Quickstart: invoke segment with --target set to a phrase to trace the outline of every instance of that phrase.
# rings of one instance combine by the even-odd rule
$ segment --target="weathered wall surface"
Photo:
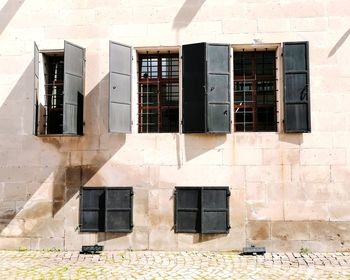
[[[150,1],[68,0],[53,1],[37,0],[0,0],[0,248],[41,248],[80,249],[83,244],[104,244],[106,249],[137,249],[170,250],[193,249],[220,250],[239,249],[248,244],[264,245],[269,250],[298,250],[303,247],[319,251],[350,249],[350,69],[350,5],[348,0],[267,1],[251,0],[236,1],[228,0],[154,0]],[[108,83],[108,40],[113,40],[137,47],[154,46],[174,46],[202,41],[235,44],[251,44],[255,42],[280,44],[285,41],[310,41],[310,63],[312,134],[285,134],[280,130],[276,133],[233,133],[228,135],[136,134],[136,109],[133,113],[134,125],[133,134],[111,134],[107,133]],[[36,137],[32,135],[33,105],[33,42],[37,41],[40,48],[63,48],[63,40],[68,40],[86,48],[85,124],[83,137]],[[173,230],[173,191],[175,185],[225,185],[231,188],[230,207],[231,230],[228,235],[175,234]],[[80,233],[78,229],[79,189],[80,185],[93,186],[134,186],[134,231],[130,234],[98,234]]]

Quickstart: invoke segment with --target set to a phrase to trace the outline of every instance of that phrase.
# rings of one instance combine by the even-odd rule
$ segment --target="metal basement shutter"
[[[193,233],[200,232],[200,214],[201,192],[201,188],[181,187],[176,187],[176,205],[175,210],[176,208],[175,219],[176,219],[175,232],[189,233]]]
[[[229,224],[229,205],[228,201],[230,193],[228,187],[204,187],[202,190],[202,227],[202,233],[227,233],[230,227]]]
[[[133,192],[131,187],[114,187],[112,188],[106,188],[106,232],[131,232],[133,227],[132,220],[133,196]]]
[[[80,230],[83,232],[103,232],[105,228],[105,188],[81,188],[80,214]]]

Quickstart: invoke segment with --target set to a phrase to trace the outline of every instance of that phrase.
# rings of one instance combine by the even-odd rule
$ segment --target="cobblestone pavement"
[[[266,254],[262,256],[241,256],[236,253],[228,252],[153,252],[149,251],[129,252],[104,252],[99,255],[81,255],[77,252],[17,251],[0,251],[0,279],[137,279],[299,279],[350,279],[350,253],[319,253],[304,255],[292,253],[272,254]]]

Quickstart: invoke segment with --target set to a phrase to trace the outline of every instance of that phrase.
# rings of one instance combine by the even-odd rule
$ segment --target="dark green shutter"
[[[133,192],[131,187],[107,187],[106,190],[106,232],[131,232],[133,227],[132,220],[133,196]]]
[[[193,233],[200,232],[200,221],[201,193],[201,189],[197,187],[196,188],[186,187],[176,187],[175,214],[175,232],[189,233]]]
[[[310,101],[309,61],[309,51],[308,42],[287,42],[283,44],[284,79],[284,124],[285,132],[311,132]]]
[[[230,45],[214,44],[207,44],[207,88],[206,92],[207,106],[207,132],[212,133],[230,133],[230,60]]]
[[[33,134],[36,135],[38,134],[38,99],[39,79],[39,51],[36,42],[34,42],[34,93],[33,112]]]
[[[230,133],[230,49],[229,45],[215,44],[199,43],[197,44],[184,45],[182,48],[183,66],[183,133]]]
[[[197,43],[199,44],[182,45],[183,71],[182,77],[183,81],[183,122],[182,133],[205,133],[205,102],[206,80],[206,68],[205,64],[206,54],[206,43]]]
[[[81,188],[80,213],[80,230],[83,232],[101,232],[105,231],[105,188]]]
[[[131,94],[132,72],[132,47],[110,41],[109,46],[109,79],[110,83],[109,88],[109,132],[130,133],[131,131]]]
[[[228,204],[229,198],[229,189],[226,187],[204,187],[202,190],[202,200],[201,223],[202,233],[227,233],[229,229],[229,209]]]
[[[63,134],[82,135],[83,133],[83,116],[84,84],[84,71],[85,49],[82,48],[66,41],[64,43],[64,86],[63,109]]]

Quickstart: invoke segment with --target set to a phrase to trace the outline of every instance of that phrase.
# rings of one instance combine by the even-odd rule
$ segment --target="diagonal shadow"
[[[26,0],[8,0],[1,10],[0,13],[0,34],[3,32],[11,20],[15,15],[19,9],[25,1]]]
[[[19,237],[24,239],[47,238],[64,237],[67,222],[66,215],[70,215],[71,209],[60,210],[73,199],[79,199],[79,189],[93,177],[125,143],[125,134],[109,134],[106,125],[108,117],[105,108],[108,89],[108,75],[104,76],[96,86],[85,96],[84,105],[84,119],[86,124],[83,137],[39,137],[32,135],[34,68],[32,59],[0,108],[0,194],[0,237]],[[79,226],[74,220],[74,227]],[[34,249],[37,245],[31,245]]]
[[[328,57],[332,57],[344,43],[349,36],[350,34],[350,28],[349,28],[338,41],[331,50],[329,54],[328,53]]]
[[[206,0],[186,0],[178,12],[173,21],[172,28],[176,30],[177,43],[179,43],[179,36],[180,30],[185,28],[189,25],[200,9]]]

